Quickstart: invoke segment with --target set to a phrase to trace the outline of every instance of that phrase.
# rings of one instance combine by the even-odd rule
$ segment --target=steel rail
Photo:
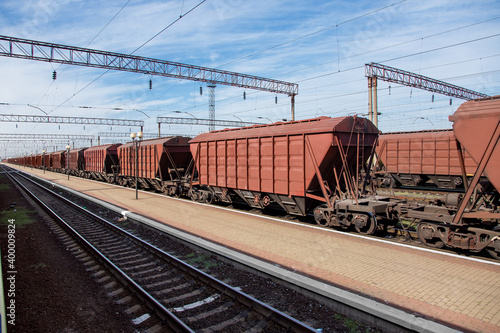
[[[216,289],[221,293],[259,313],[269,320],[271,320],[282,326],[287,328],[293,332],[317,332],[315,329],[284,313],[248,295],[225,283],[196,268],[185,263],[177,258],[150,244],[130,233],[114,225],[56,193],[25,177],[29,181],[41,187],[61,200],[83,212],[92,216],[100,221],[107,227],[132,239],[137,245],[163,260],[167,260],[171,264],[185,273],[207,284]],[[130,278],[127,276],[133,284],[139,290],[152,299],[154,306],[159,305],[161,310],[165,309],[169,317],[171,316],[177,320],[182,321],[173,314]],[[90,246],[97,251],[93,246],[89,243]],[[110,262],[118,270],[120,269]],[[19,173],[24,173],[20,170]]]
[[[60,225],[64,227],[77,241],[80,244],[93,254],[118,280],[128,287],[152,310],[163,320],[167,321],[168,325],[177,332],[195,332],[190,328],[146,291],[124,272],[113,263],[102,253],[90,243],[55,212],[43,202],[25,186],[9,173],[7,175],[27,192],[47,213],[58,221]],[[70,201],[32,181],[23,175],[20,175],[32,183],[37,185],[60,199],[83,211],[83,209]],[[106,221],[91,212],[85,211],[84,212],[92,215],[101,220]]]

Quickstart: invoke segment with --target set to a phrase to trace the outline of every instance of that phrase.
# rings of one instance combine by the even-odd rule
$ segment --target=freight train
[[[470,181],[478,165],[466,150],[458,148],[453,130],[430,130],[410,132],[381,133],[376,151],[378,162],[375,166],[374,173],[377,177],[378,186],[393,187],[419,187],[460,190],[464,190],[464,170],[466,177],[465,181]],[[487,180],[483,177],[483,181]]]
[[[500,259],[500,143],[500,96],[464,102],[450,118],[453,123],[453,131],[440,132],[439,139],[416,139],[410,135],[394,146],[386,140],[379,144],[379,130],[368,120],[360,117],[318,118],[306,120],[215,131],[198,135],[194,138],[172,137],[79,149],[57,152],[47,155],[8,159],[10,163],[38,167],[122,185],[156,190],[172,196],[185,196],[200,202],[244,203],[250,207],[262,209],[269,207],[279,208],[290,214],[302,216],[312,215],[318,224],[345,229],[352,228],[363,234],[372,234],[402,220],[410,221],[417,226],[418,236],[422,243],[432,247],[451,247],[477,252],[487,250],[495,259]],[[373,178],[370,166],[376,164],[379,157],[390,166],[391,160],[409,167],[407,174],[412,176],[418,160],[423,167],[418,172],[436,176],[458,185],[458,176],[464,181],[465,194],[453,204],[443,205],[418,204],[376,195],[368,184]],[[424,169],[426,165],[441,165],[452,162],[460,164],[460,172],[449,169],[444,176],[441,169]]]

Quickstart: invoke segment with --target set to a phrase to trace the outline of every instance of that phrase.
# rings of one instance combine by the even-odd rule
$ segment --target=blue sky
[[[143,56],[227,70],[292,82],[299,84],[299,94],[296,98],[296,119],[306,119],[321,116],[335,117],[367,113],[367,80],[364,73],[364,63],[376,62],[418,73],[491,95],[500,94],[500,1],[433,0],[429,1],[406,0],[378,1],[282,1],[208,0],[186,15],[201,0],[163,1],[3,0],[0,4],[0,34],[10,36],[129,54],[182,15],[181,19],[134,53]],[[53,116],[81,116],[145,120],[145,133],[156,133],[156,116],[174,116],[208,118],[208,90],[206,85],[198,82],[111,71],[85,87],[102,74],[104,70],[15,59],[0,58],[0,102],[1,114],[23,114],[44,115],[38,108]],[[448,118],[463,101],[436,94],[432,103],[432,93],[379,81],[379,127],[383,132],[451,128]],[[290,97],[219,85],[216,89],[216,119],[270,123],[290,118]],[[111,131],[130,132],[136,128],[120,127],[18,123],[1,123],[1,133],[19,133],[92,134]],[[206,126],[162,125],[162,133],[194,135],[209,130]],[[41,150],[41,142],[34,148],[32,143],[13,143],[14,150]],[[3,140],[0,156],[8,152]],[[53,70],[57,70],[57,80],[52,80]],[[148,89],[151,78],[154,89]]]

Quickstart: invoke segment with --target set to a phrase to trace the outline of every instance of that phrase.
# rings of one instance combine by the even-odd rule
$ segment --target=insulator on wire
[[[58,73],[54,70],[52,75],[52,79],[55,80],[56,80],[57,74]]]
[[[434,98],[435,98],[433,93],[432,98],[432,102],[434,102]]]
[[[449,106],[450,105],[452,105],[452,99],[450,98]]]
[[[388,88],[389,94],[390,96],[391,94],[391,88],[390,84]]]
[[[203,90],[201,86],[200,87],[200,95],[203,95]]]
[[[279,103],[278,102],[278,98],[279,97],[275,96],[275,104]]]
[[[243,95],[243,99],[246,100],[246,93],[244,90]]]
[[[152,87],[152,80],[149,80],[149,88],[151,91]]]

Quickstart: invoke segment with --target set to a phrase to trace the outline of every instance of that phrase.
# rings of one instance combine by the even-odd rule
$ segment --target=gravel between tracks
[[[58,332],[62,333],[77,332],[135,332],[130,320],[106,293],[102,286],[95,281],[82,265],[51,232],[46,222],[44,214],[40,214],[33,208],[31,199],[26,199],[4,174],[0,174],[0,184],[4,184],[0,193],[0,238],[4,283],[6,287],[7,221],[7,212],[29,211],[28,215],[32,223],[16,227],[16,266],[15,325],[7,325],[8,332]]]
[[[103,289],[51,233],[42,216],[37,213],[31,213],[34,222],[16,230],[16,236],[18,276],[16,301],[18,305],[16,316],[16,327],[9,325],[9,332],[136,332],[131,320],[106,295]],[[151,229],[130,223],[128,227],[135,232],[144,236],[158,246],[186,260],[201,269],[232,285],[241,287],[243,291],[272,306],[299,319],[316,328],[322,328],[324,332],[359,332],[376,331],[337,314],[327,307],[305,297],[268,279],[244,271],[227,264],[205,256]],[[32,210],[30,203],[26,200],[4,175],[0,175],[0,184],[8,183],[11,189],[0,192],[0,206],[3,210],[9,207],[12,202],[17,202],[16,208],[22,206]],[[0,220],[0,242],[2,246],[2,254],[6,253],[6,239],[7,229]],[[95,212],[116,220],[120,217],[114,213],[97,208]],[[86,202],[87,209],[94,210],[95,206]],[[5,254],[1,260],[5,273]]]

